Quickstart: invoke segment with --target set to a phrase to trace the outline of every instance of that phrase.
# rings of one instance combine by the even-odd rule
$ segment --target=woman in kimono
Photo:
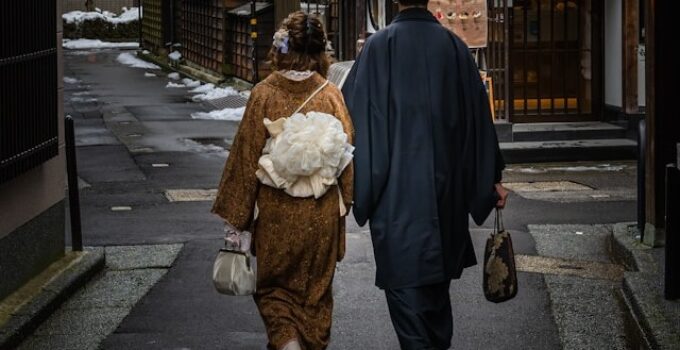
[[[269,341],[268,349],[325,349],[329,342],[333,304],[332,284],[336,263],[343,258],[345,249],[345,216],[352,201],[353,183],[353,171],[351,160],[353,129],[341,92],[325,79],[330,63],[326,53],[327,41],[323,27],[319,19],[301,12],[295,12],[285,19],[275,35],[270,57],[273,73],[252,90],[244,116],[230,152],[212,211],[224,219],[228,228],[238,231],[253,230],[254,252],[257,256],[257,289],[254,298],[266,327]],[[321,113],[332,116],[336,132],[331,139],[346,152],[341,159],[325,159],[322,153],[320,159],[305,153],[310,147],[293,147],[296,140],[286,139],[290,148],[283,159],[272,159],[277,152],[274,148],[272,125],[289,125],[277,122],[280,118],[296,119],[291,116],[299,109],[308,116]],[[301,167],[309,172],[309,164],[299,165],[311,159],[333,165],[336,172],[330,179],[327,171],[320,171],[311,176],[318,178],[310,182],[325,184],[325,191],[318,191],[318,186],[314,186],[313,195],[309,196],[310,185],[301,181],[294,184],[289,175],[279,173],[271,166],[287,162],[287,169]],[[330,130],[316,130],[321,139]],[[286,131],[276,139],[285,137]],[[306,197],[299,195],[306,190]]]

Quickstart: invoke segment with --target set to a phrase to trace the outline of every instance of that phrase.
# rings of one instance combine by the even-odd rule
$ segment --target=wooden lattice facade
[[[225,53],[225,49],[224,44],[226,31],[225,4],[223,0],[183,0],[181,3],[181,32],[179,36],[181,45],[181,52],[185,60],[219,74],[224,74],[223,67]]]
[[[263,2],[256,3],[255,16],[257,20],[257,38],[252,39],[250,34],[253,30],[251,23],[251,4],[249,3],[230,11],[227,20],[229,28],[224,46],[229,54],[227,64],[227,73],[244,80],[251,82],[255,82],[263,78],[271,72],[266,62],[268,53],[271,47],[272,36],[275,30],[274,19],[274,8],[272,4]]]
[[[142,24],[141,46],[146,49],[155,52],[164,47],[163,32],[163,11],[162,0],[142,0],[143,13],[141,26]]]

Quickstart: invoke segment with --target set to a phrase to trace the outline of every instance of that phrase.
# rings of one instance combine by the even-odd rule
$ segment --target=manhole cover
[[[206,190],[204,189],[175,189],[173,190],[166,190],[165,193],[166,198],[171,202],[185,202],[208,201],[212,201],[216,198],[217,190],[215,189]]]
[[[593,188],[585,185],[569,181],[548,181],[544,182],[519,182],[505,183],[504,186],[509,189],[516,192],[555,192],[578,191],[593,191]]]
[[[240,94],[238,95],[227,96],[222,98],[210,100],[206,100],[205,103],[212,109],[238,108],[246,106],[248,98]]]

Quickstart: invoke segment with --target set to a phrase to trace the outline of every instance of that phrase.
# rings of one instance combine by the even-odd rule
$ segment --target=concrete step
[[[548,141],[571,140],[602,139],[626,138],[626,129],[620,126],[601,122],[563,122],[561,123],[517,123],[512,125],[513,141]]]
[[[593,139],[549,141],[500,142],[500,148],[506,163],[552,162],[577,161],[616,160],[629,160],[637,158],[637,142],[629,139],[617,138],[615,139]]]

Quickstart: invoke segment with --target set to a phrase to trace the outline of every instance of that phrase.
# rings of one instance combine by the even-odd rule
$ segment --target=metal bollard
[[[666,168],[666,215],[665,269],[665,283],[664,294],[666,299],[673,300],[680,298],[680,205],[677,196],[680,192],[680,170],[676,164],[669,164]]]
[[[645,164],[646,150],[646,123],[644,119],[641,119],[638,125],[638,142],[637,185],[637,226],[640,233],[640,241],[643,241],[644,237],[644,232],[646,220],[645,207],[646,194],[645,183],[645,172],[646,168]]]
[[[72,117],[69,115],[65,117],[65,136],[66,162],[68,183],[69,201],[70,217],[72,241],[72,247],[73,251],[82,251],[83,249],[79,196],[76,156],[75,136],[74,129],[74,122]]]

